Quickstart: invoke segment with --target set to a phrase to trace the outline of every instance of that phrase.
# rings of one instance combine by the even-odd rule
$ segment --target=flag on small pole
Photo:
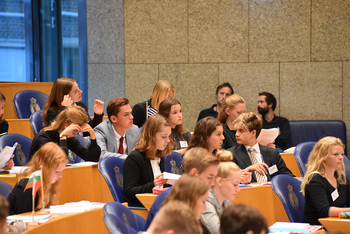
[[[38,190],[41,186],[42,184],[42,175],[41,170],[36,170],[38,171],[34,171],[30,176],[26,186],[24,190],[24,192],[28,189],[32,188],[32,213],[33,223],[34,221],[35,201],[35,197]]]

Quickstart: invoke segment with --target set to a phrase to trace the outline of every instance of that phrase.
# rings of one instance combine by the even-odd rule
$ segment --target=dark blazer
[[[279,174],[286,174],[294,177],[294,176],[291,171],[287,168],[284,161],[277,150],[273,148],[265,146],[259,144],[261,154],[265,163],[270,167],[274,165],[276,165],[278,169],[279,170],[275,173],[271,175],[268,172],[267,176],[266,174],[268,181],[271,181],[271,178]],[[248,154],[244,146],[245,145],[238,145],[227,149],[233,153],[233,162],[235,162],[241,169],[245,169],[247,167],[252,165],[252,163]],[[254,174],[256,173],[252,173],[252,178],[251,182],[257,182],[255,175]]]
[[[225,124],[223,128],[223,134],[225,138],[223,142],[222,148],[227,149],[237,145],[236,135],[235,137],[236,131],[234,130],[230,130],[228,126]]]
[[[136,194],[145,193],[151,193],[154,186],[154,179],[152,167],[150,161],[146,159],[146,153],[135,150],[129,154],[124,163],[123,168],[123,202],[128,202],[128,206],[137,206],[142,207],[141,203],[135,196]],[[160,163],[160,168],[161,172],[164,172],[164,158],[161,158]]]
[[[133,120],[133,124],[139,126],[137,127],[142,127],[146,120],[146,100],[145,102],[139,103],[133,106],[132,110],[132,114],[134,118]],[[150,99],[147,102],[149,106],[151,103],[152,99]]]

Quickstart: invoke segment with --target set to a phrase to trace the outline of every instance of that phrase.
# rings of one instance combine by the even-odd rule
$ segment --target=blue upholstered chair
[[[31,139],[21,134],[10,133],[0,137],[0,150],[2,150],[7,146],[11,146],[11,147],[17,142],[18,144],[14,152],[15,157],[13,159],[16,166],[25,166],[28,162],[30,148],[32,141]]]
[[[30,124],[34,134],[35,135],[39,132],[40,132],[43,127],[43,117],[42,119],[43,110],[40,110],[35,112],[30,115]]]
[[[1,195],[6,198],[8,194],[12,191],[12,187],[8,184],[6,182],[0,181],[0,195]]]
[[[302,222],[304,209],[305,199],[302,193],[300,192],[301,188],[300,189],[301,182],[297,179],[288,175],[281,174],[273,177],[271,181],[272,188],[281,200],[290,222]]]
[[[166,156],[164,160],[165,171],[170,173],[179,174],[180,174],[180,168],[182,159],[182,155],[181,154],[174,151],[172,151],[171,155]]]
[[[111,234],[137,234],[137,231],[129,227],[121,220],[113,215],[109,214],[105,214],[103,218],[105,224],[107,228]]]
[[[123,198],[123,166],[124,160],[116,157],[107,157],[102,159],[101,159],[98,164],[98,168],[100,172],[104,177],[115,201],[120,202],[122,202]]]
[[[314,146],[317,142],[311,141],[310,142],[306,142],[298,144],[295,149],[294,154],[295,158],[299,168],[300,172],[303,177],[306,172],[306,166],[310,152],[311,152]]]
[[[14,108],[17,116],[17,118],[21,119],[26,118],[30,118],[30,115],[36,111],[41,110],[43,109],[46,101],[47,101],[48,97],[47,95],[39,91],[35,90],[24,90],[19,92],[14,96],[13,101]]]
[[[104,215],[108,214],[113,215],[122,220],[128,226],[136,230],[137,231],[145,231],[145,224],[146,222],[144,218],[134,213],[125,206],[122,204],[118,202],[109,202],[103,207]]]

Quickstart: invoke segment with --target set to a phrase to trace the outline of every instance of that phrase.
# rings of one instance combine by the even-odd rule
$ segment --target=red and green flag
[[[34,171],[30,176],[26,186],[24,190],[25,192],[26,190],[27,189],[32,188],[32,192],[33,200],[35,200],[35,197],[38,190],[41,186],[42,177],[41,172],[41,170],[36,170],[38,171]]]

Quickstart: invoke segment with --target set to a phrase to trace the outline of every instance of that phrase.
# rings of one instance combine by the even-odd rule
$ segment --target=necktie
[[[254,148],[249,148],[248,150],[251,161],[253,165],[258,163],[258,161],[254,152]],[[266,182],[266,179],[264,175],[260,175],[259,173],[255,171],[254,173],[256,177],[258,183],[259,182]]]
[[[117,151],[121,154],[124,154],[123,142],[124,138],[125,137],[121,136],[120,141],[119,147],[119,151]]]

